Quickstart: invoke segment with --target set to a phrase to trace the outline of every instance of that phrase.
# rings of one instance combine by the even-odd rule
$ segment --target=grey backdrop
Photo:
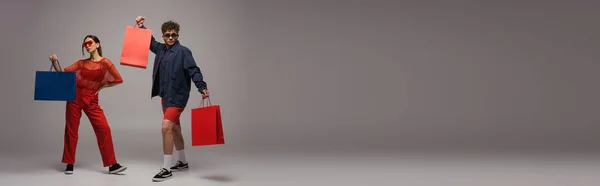
[[[5,153],[25,154],[29,152],[48,153],[60,158],[63,137],[65,102],[33,102],[34,71],[49,69],[48,55],[56,52],[63,67],[81,58],[80,44],[86,34],[95,34],[101,39],[105,57],[116,63],[125,83],[101,92],[100,102],[112,127],[117,153],[151,152],[160,157],[160,131],[161,113],[159,99],[150,99],[152,61],[154,54],[150,53],[148,70],[118,65],[125,27],[134,24],[135,16],[142,15],[147,18],[146,25],[159,39],[161,22],[175,20],[181,24],[181,43],[191,49],[212,94],[212,103],[221,105],[227,145],[203,148],[210,151],[245,152],[279,151],[284,152],[318,152],[349,151],[370,153],[379,152],[409,152],[419,150],[527,150],[588,151],[597,150],[600,131],[600,91],[598,87],[600,54],[598,1],[431,1],[296,0],[292,1],[262,0],[112,1],[87,0],[67,1],[3,0],[0,13],[2,22],[2,128],[0,132],[0,149]],[[87,117],[82,117],[79,149],[97,154],[96,141]],[[189,149],[190,109],[198,106],[200,97],[195,88],[187,108],[182,116],[184,135]]]

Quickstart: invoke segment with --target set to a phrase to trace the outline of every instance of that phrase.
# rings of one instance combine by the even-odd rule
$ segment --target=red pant
[[[96,91],[93,90],[77,88],[76,100],[66,102],[66,121],[64,141],[64,148],[62,162],[69,164],[75,164],[75,155],[78,138],[78,132],[82,110],[83,110],[89,119],[96,135],[98,145],[102,158],[103,164],[105,167],[117,163],[115,156],[110,127],[106,119],[102,108],[98,104],[98,95],[95,95]]]
[[[172,107],[163,108],[163,118],[172,122],[176,125],[180,125],[180,116],[184,110],[186,108]],[[161,105],[164,106],[164,99],[161,99]]]

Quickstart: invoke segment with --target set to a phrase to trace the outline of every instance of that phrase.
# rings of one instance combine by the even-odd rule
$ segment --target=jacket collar
[[[168,50],[172,52],[176,52],[174,51],[180,46],[180,42],[178,39],[178,42],[177,40],[175,44],[174,42],[174,44],[171,48],[167,49],[165,47],[165,50]]]

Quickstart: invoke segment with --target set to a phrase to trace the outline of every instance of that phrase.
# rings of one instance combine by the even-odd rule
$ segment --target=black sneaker
[[[64,172],[64,173],[68,175],[73,174],[74,167],[73,164],[67,164],[66,168]]]
[[[183,163],[182,161],[178,161],[174,166],[170,168],[172,172],[173,171],[179,171],[188,170],[189,166],[188,168],[188,163]]]
[[[152,180],[156,182],[163,181],[171,178],[172,176],[172,172],[164,168],[161,168],[160,172],[155,175]]]
[[[109,174],[116,174],[121,172],[127,169],[127,167],[123,166],[118,163],[116,163],[112,165],[109,168]]]

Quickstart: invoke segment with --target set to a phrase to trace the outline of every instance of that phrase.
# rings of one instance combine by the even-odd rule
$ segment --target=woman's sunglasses
[[[85,42],[82,44],[82,47],[88,47],[93,45],[94,43],[94,41],[90,41],[92,40]]]

